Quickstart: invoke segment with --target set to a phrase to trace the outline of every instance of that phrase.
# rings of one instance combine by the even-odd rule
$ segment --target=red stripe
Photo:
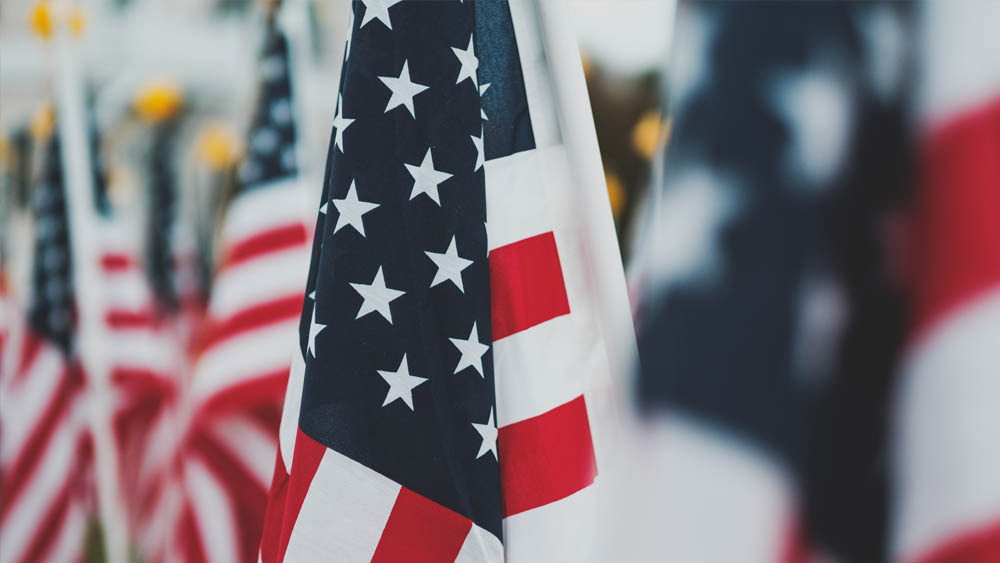
[[[404,487],[400,491],[394,504],[371,561],[375,563],[391,563],[406,561],[412,563],[435,563],[455,560],[472,526],[472,521]]]
[[[52,500],[39,527],[35,528],[28,547],[22,560],[27,562],[36,561],[44,561],[47,550],[58,541],[58,533],[67,518],[73,497],[76,490],[77,481],[69,475],[62,487]],[[80,549],[82,553],[84,537],[80,536]]]
[[[104,270],[110,272],[118,272],[123,271],[136,265],[131,257],[125,254],[113,253],[105,253],[101,258],[101,265]]]
[[[985,106],[965,114],[950,122],[930,136],[922,157],[921,184],[917,193],[908,244],[910,268],[909,276],[913,288],[915,333],[922,333],[942,316],[983,292],[1000,286],[1000,154],[1000,98]]]
[[[815,554],[799,511],[790,511],[790,517],[786,525],[781,547],[781,553],[778,560],[781,563],[808,563],[818,559]]]
[[[560,263],[553,233],[548,232],[491,250],[489,258],[491,293],[492,333],[494,342],[556,317],[569,314],[570,310]]]
[[[504,517],[536,508],[566,497],[590,485],[595,479],[597,471],[585,400],[582,395],[577,398],[540,415],[499,428],[498,444]]]
[[[50,442],[59,422],[65,420],[68,404],[75,387],[74,381],[67,377],[60,377],[61,381],[48,405],[42,413],[30,435],[26,438],[23,448],[16,459],[9,467],[11,471],[4,474],[3,487],[4,495],[2,507],[0,507],[0,525],[10,512],[9,508],[15,504],[17,499],[23,492],[28,480],[33,473],[43,454],[50,445]]]
[[[159,319],[155,312],[151,310],[134,311],[118,310],[109,310],[105,316],[106,323],[110,328],[122,330],[151,327],[157,326]]]
[[[914,563],[994,563],[1000,560],[1000,519],[987,526],[958,535],[942,543],[925,555],[914,560]]]
[[[291,533],[310,485],[326,450],[324,446],[297,429],[297,433],[292,464],[292,471],[288,479],[287,492],[283,497],[276,498],[277,503],[269,503],[267,511],[276,513],[272,516],[265,516],[266,520],[274,522],[281,521],[280,535],[274,559],[263,559],[263,563],[275,563],[283,561]],[[272,532],[265,532],[266,536]]]
[[[176,392],[176,383],[172,380],[170,375],[154,371],[146,368],[123,365],[112,366],[110,377],[112,382],[116,387],[126,390],[131,393],[140,393],[156,395],[171,396]]]
[[[300,315],[304,297],[304,293],[297,293],[276,298],[244,309],[226,319],[214,322],[205,331],[203,349],[208,349],[226,340],[251,330],[292,319],[297,319]]]
[[[182,561],[194,563],[207,561],[206,551],[200,535],[199,530],[193,510],[189,502],[186,502],[181,518],[181,522],[177,529],[177,536],[174,541],[175,545],[181,546],[181,550],[183,554]]]
[[[251,470],[246,467],[242,460],[230,454],[230,449],[234,444],[226,445],[203,432],[197,432],[192,438],[192,448],[205,462],[218,484],[224,488],[232,508],[237,527],[234,531],[238,537],[241,561],[252,561],[256,558],[263,525],[267,499],[267,493],[254,477]]]
[[[306,229],[302,223],[294,223],[277,227],[255,234],[237,242],[230,247],[223,262],[224,267],[229,267],[272,252],[306,244]]]
[[[288,485],[289,477],[284,466],[280,450],[276,454],[275,466],[271,485],[268,495],[268,500],[260,547],[261,562],[274,563],[280,560],[278,553],[278,549],[281,537],[281,528],[288,491]]]
[[[257,374],[249,374],[238,383],[227,386],[208,397],[198,408],[195,418],[199,420],[205,418],[212,418],[224,413],[236,410],[244,410],[250,407],[274,405],[280,409],[287,383],[290,365],[279,370]]]
[[[17,381],[23,378],[29,371],[29,369],[36,359],[41,348],[42,341],[36,336],[32,330],[27,330],[24,334],[19,362],[15,369],[15,373],[14,380]]]

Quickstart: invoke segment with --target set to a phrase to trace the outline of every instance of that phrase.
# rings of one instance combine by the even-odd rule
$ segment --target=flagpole
[[[55,83],[58,129],[65,180],[73,266],[73,280],[76,291],[78,349],[87,379],[89,424],[93,439],[98,502],[108,563],[125,563],[127,559],[126,522],[118,494],[117,469],[117,454],[111,432],[112,401],[108,380],[107,344],[102,317],[104,295],[100,284],[98,227],[93,198],[93,176],[88,136],[83,84],[79,66],[79,45],[75,44],[68,24],[73,7],[70,1],[61,1],[52,5],[56,23],[53,36],[56,71]]]

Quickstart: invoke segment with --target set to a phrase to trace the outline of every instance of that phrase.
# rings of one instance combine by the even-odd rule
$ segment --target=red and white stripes
[[[0,318],[0,342],[3,350],[0,380],[0,469],[2,473],[3,495],[0,507],[0,560],[14,562],[29,561],[78,561],[83,553],[85,526],[92,504],[91,442],[86,423],[83,397],[84,383],[81,370],[69,362],[61,350],[35,336],[23,321],[24,315],[5,301]]]
[[[1000,58],[1000,40],[991,23],[1000,17],[1000,5],[984,2],[930,3],[926,6],[928,57],[925,109],[928,125],[921,153],[920,183],[911,219],[909,272],[914,310],[911,338],[903,363],[895,421],[893,557],[900,561],[925,563],[953,561],[976,563],[1000,560],[1000,306]]]
[[[303,218],[303,193],[296,179],[258,187],[239,195],[229,210],[222,231],[223,262],[214,282],[190,389],[190,420],[179,462],[184,503],[176,543],[185,545],[182,560],[256,561],[277,444],[282,399],[291,363],[291,352],[297,348],[298,321],[303,300],[308,257],[307,232]]]

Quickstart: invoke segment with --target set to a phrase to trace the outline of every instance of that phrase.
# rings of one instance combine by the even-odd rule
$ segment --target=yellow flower
[[[199,136],[197,144],[199,156],[206,164],[215,169],[222,169],[234,163],[238,157],[237,144],[230,132],[223,126],[219,124],[212,124],[204,129]]]
[[[53,131],[55,124],[55,114],[54,109],[49,101],[43,101],[31,118],[29,126],[33,139],[37,142],[42,141],[49,138]]]
[[[51,37],[53,30],[53,26],[52,15],[47,1],[43,0],[39,0],[31,8],[29,19],[29,24],[31,28],[37,35],[43,39],[47,39]]]
[[[143,119],[152,123],[161,122],[174,116],[182,105],[183,96],[179,87],[175,83],[165,80],[157,80],[146,86],[139,94],[133,104],[135,112]]]
[[[636,151],[647,160],[651,160],[664,145],[669,131],[669,122],[664,121],[659,110],[650,110],[643,115],[635,126],[632,133],[632,144]]]

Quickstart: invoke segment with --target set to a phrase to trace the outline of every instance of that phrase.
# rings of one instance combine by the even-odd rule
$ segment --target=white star
[[[334,118],[333,127],[336,128],[335,142],[335,146],[344,152],[343,143],[343,135],[345,130],[356,120],[354,119],[344,118],[342,111],[342,101],[343,97],[342,96],[338,99],[338,103]]]
[[[492,407],[488,420],[485,424],[471,423],[475,430],[480,434],[482,441],[479,451],[476,457],[478,459],[488,452],[492,453],[496,461],[497,458],[497,441],[498,431],[494,423],[494,413]]]
[[[403,163],[415,181],[410,196],[410,200],[421,194],[426,194],[440,207],[440,202],[438,190],[438,185],[451,177],[452,174],[436,170],[432,158],[431,149],[428,149],[423,160],[419,166]]]
[[[381,266],[380,266],[371,284],[350,283],[351,287],[363,297],[363,302],[355,318],[357,319],[374,311],[378,311],[391,325],[392,321],[390,305],[392,301],[405,294],[405,292],[386,287]]]
[[[364,27],[368,23],[374,19],[381,21],[388,29],[392,29],[391,21],[388,11],[389,8],[403,0],[361,0],[366,8],[365,14],[360,27]]]
[[[316,316],[316,308],[314,305],[313,310],[312,319],[309,331],[309,339],[307,348],[307,352],[313,353],[313,357],[316,357],[315,344],[316,337],[322,330],[326,328],[326,325],[317,323]],[[309,296],[314,299],[315,291]]]
[[[320,206],[319,211],[320,213],[325,215],[327,211],[327,203],[325,200],[324,203]]]
[[[451,281],[458,289],[464,293],[462,281],[462,271],[474,262],[463,258],[458,255],[454,235],[447,249],[444,253],[438,253],[427,251],[424,252],[435,264],[438,269],[429,287],[433,287],[446,281]]]
[[[473,366],[483,379],[484,373],[482,366],[482,357],[488,350],[490,346],[480,343],[476,323],[474,323],[468,339],[464,340],[459,338],[448,338],[451,342],[461,352],[461,357],[454,372],[456,374],[466,367]]]
[[[408,67],[408,61],[404,60],[404,64],[398,77],[391,77],[378,76],[379,80],[392,91],[384,113],[387,113],[394,108],[400,106],[405,106],[415,119],[415,112],[413,104],[413,97],[418,94],[428,89],[428,86],[415,83],[411,81]]]
[[[395,372],[389,371],[376,370],[379,375],[390,385],[383,403],[383,407],[400,398],[413,412],[414,408],[412,394],[413,389],[428,380],[424,378],[411,375],[408,371],[406,355],[404,354],[400,364]]]
[[[492,83],[485,83],[479,86],[479,94],[481,98],[490,86]],[[484,110],[481,107],[481,120],[489,120]]]
[[[847,83],[833,71],[818,67],[804,72],[789,72],[778,76],[773,84],[772,105],[784,118],[791,134],[785,164],[796,180],[803,180],[797,184],[806,189],[821,189],[830,185],[829,181],[840,168],[847,155],[852,133],[854,107]]]
[[[477,77],[478,61],[474,53],[474,36],[470,34],[470,39],[467,49],[463,50],[452,46],[452,50],[460,62],[461,66],[456,82],[457,85],[466,79],[470,79],[475,87],[478,89]]]
[[[664,288],[674,284],[697,283],[707,287],[721,279],[726,265],[718,241],[719,235],[741,210],[741,201],[738,197],[739,189],[728,179],[701,167],[678,172],[676,176],[668,179],[657,209],[657,225],[651,234],[650,245],[656,252],[650,252],[649,277]]]
[[[469,135],[477,151],[477,157],[475,166],[473,171],[478,171],[484,164],[484,149],[482,135],[482,131],[480,137],[473,136]]]
[[[332,202],[338,211],[339,215],[333,232],[335,233],[341,228],[345,226],[352,226],[361,236],[365,236],[363,220],[363,215],[380,206],[377,204],[358,200],[355,181],[352,180],[351,184],[345,198],[341,199],[332,199]]]

